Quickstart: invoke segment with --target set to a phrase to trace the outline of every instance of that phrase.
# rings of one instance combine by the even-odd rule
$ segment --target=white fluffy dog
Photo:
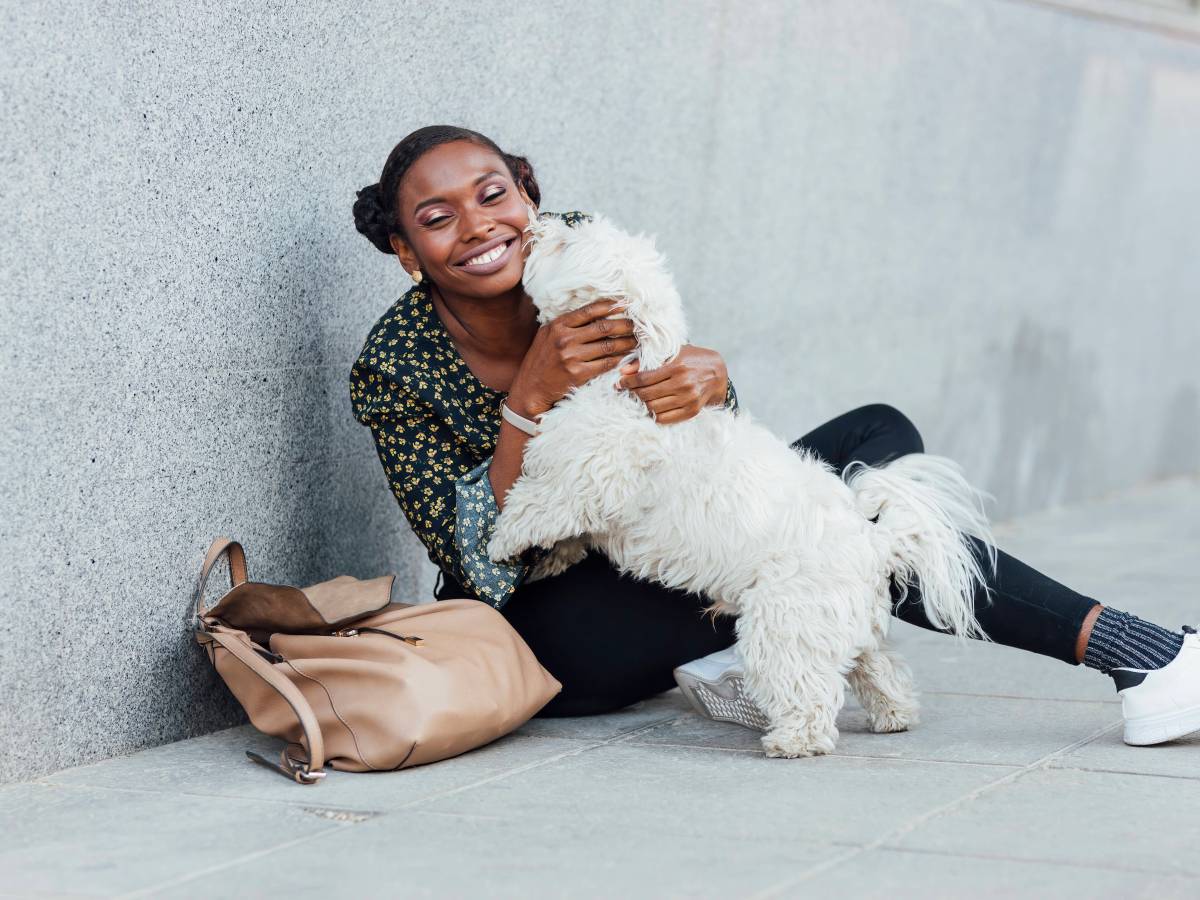
[[[984,577],[966,534],[983,539],[994,569],[995,551],[979,493],[949,458],[910,453],[882,467],[848,465],[843,478],[811,452],[794,450],[746,413],[711,406],[685,422],[660,427],[634,392],[614,390],[616,368],[573,390],[540,419],[539,433],[526,445],[522,474],[508,494],[487,550],[494,561],[506,560],[534,545],[555,549],[530,578],[559,572],[596,547],[626,574],[704,595],[716,612],[732,614],[745,667],[745,690],[771,724],[761,741],[768,756],[797,757],[832,752],[847,676],[877,732],[903,731],[916,721],[918,707],[908,667],[885,644],[891,610],[889,575],[903,585],[916,578],[930,622],[961,635],[983,635],[974,615],[973,594]],[[602,216],[576,226],[530,215],[531,246],[523,281],[543,323],[604,296],[623,299],[620,311],[635,322],[641,370],[653,370],[672,358],[686,341],[683,305],[653,240],[624,233]]]

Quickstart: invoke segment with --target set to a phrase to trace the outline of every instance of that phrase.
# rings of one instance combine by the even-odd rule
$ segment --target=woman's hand
[[[510,387],[508,405],[519,414],[531,417],[547,411],[570,390],[615,367],[637,344],[632,320],[627,318],[606,318],[618,308],[618,301],[605,298],[564,314],[540,327]]]
[[[658,424],[672,424],[692,418],[706,406],[723,403],[726,396],[728,375],[724,360],[716,350],[685,344],[674,358],[658,369],[642,373],[636,361],[622,368],[623,376],[617,386],[631,390],[648,406]]]

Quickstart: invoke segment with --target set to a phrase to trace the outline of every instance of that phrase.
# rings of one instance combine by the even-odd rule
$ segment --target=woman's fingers
[[[592,360],[615,356],[616,357],[623,357],[638,346],[637,339],[631,335],[621,335],[623,336],[608,337],[582,344],[579,352],[584,360]]]
[[[689,398],[676,394],[671,394],[646,401],[643,396],[643,401],[649,410],[658,418],[662,415],[677,409],[687,408],[689,402]]]
[[[671,396],[651,402],[647,406],[656,423],[662,425],[667,425],[688,420],[697,415],[701,409],[695,402],[685,397]]]
[[[564,314],[561,318],[565,320],[565,324],[573,328],[583,327],[596,320],[612,315],[620,306],[619,302],[610,298],[602,298],[570,312]]]
[[[622,388],[640,391],[654,385],[658,385],[671,379],[677,374],[670,366],[664,366],[648,371],[641,371],[639,366],[637,371],[622,376],[619,383]]]
[[[583,333],[582,339],[586,341],[595,341],[610,337],[633,334],[634,324],[631,318],[613,316],[619,309],[621,305],[610,299],[603,299],[589,304],[567,315],[573,317],[569,324],[573,328]]]

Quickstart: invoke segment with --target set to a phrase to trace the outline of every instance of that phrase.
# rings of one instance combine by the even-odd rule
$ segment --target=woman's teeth
[[[467,260],[463,265],[480,265],[492,262],[501,257],[508,247],[507,242],[493,248],[493,249],[485,253]]]

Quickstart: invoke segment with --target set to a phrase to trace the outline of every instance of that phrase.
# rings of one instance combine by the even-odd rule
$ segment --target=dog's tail
[[[962,636],[988,639],[974,614],[977,590],[991,602],[979,554],[983,551],[994,574],[996,565],[996,549],[984,508],[984,500],[992,496],[971,486],[957,463],[945,457],[914,452],[877,468],[855,461],[843,470],[843,478],[855,493],[858,509],[869,519],[875,518],[887,545],[890,566],[903,600],[912,581],[919,587],[924,613],[934,627]]]

